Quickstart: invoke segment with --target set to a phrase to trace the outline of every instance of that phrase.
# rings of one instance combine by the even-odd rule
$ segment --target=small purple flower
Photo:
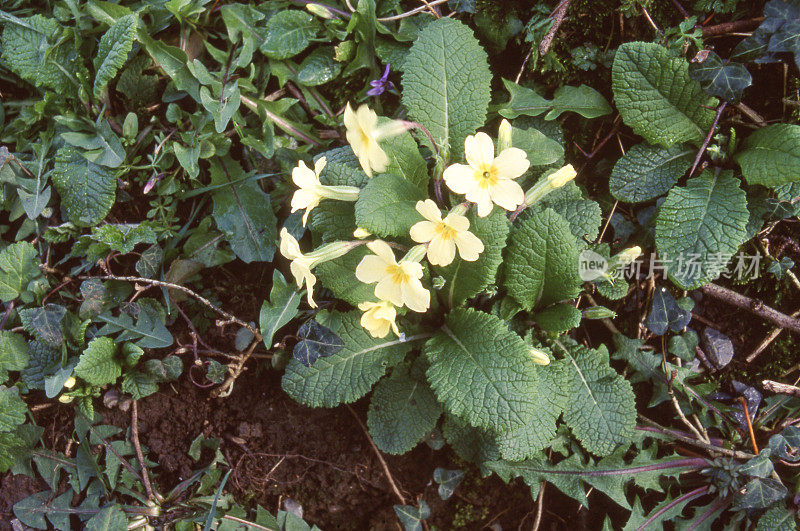
[[[372,96],[377,96],[388,90],[395,88],[392,82],[388,80],[390,69],[390,65],[391,64],[387,63],[383,74],[380,78],[370,81],[370,85],[374,87],[367,91],[366,94]]]
[[[163,179],[164,175],[162,172],[161,174],[157,174],[153,176],[148,180],[143,189],[143,194],[147,194]]]

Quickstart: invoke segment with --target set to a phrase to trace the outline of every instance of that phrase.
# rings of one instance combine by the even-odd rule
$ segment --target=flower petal
[[[441,213],[438,207],[434,201],[430,199],[416,202],[415,208],[419,214],[429,221],[436,223],[438,223],[442,221]]]
[[[479,217],[485,217],[492,211],[492,200],[488,189],[483,187],[476,187],[468,192],[465,197],[469,201],[476,203],[478,206],[478,213]]]
[[[436,234],[436,224],[429,221],[422,221],[413,225],[410,230],[410,236],[412,240],[418,243],[426,243],[432,240]]]
[[[402,299],[404,304],[413,311],[420,313],[426,312],[430,305],[430,292],[423,287],[421,282],[417,281],[402,283]]]
[[[530,166],[530,162],[527,158],[527,154],[521,149],[512,147],[504,150],[494,159],[493,163],[497,171],[497,174],[500,179],[514,179],[524,174]]]
[[[386,265],[394,265],[397,263],[393,252],[390,246],[384,240],[375,240],[367,243],[367,248],[383,260]]]
[[[453,240],[446,240],[440,237],[436,237],[431,240],[427,250],[427,256],[430,264],[434,265],[445,266],[450,264],[455,258],[456,245]]]
[[[451,165],[444,170],[443,177],[445,183],[452,192],[459,194],[465,194],[478,185],[475,176],[476,171],[472,167],[465,165],[456,163]]]
[[[318,205],[320,201],[320,196],[315,189],[299,189],[294,192],[291,201],[292,213],[298,210],[308,208],[312,208]]]
[[[457,234],[454,240],[461,258],[466,261],[473,261],[477,260],[480,254],[484,251],[485,247],[482,241],[474,234],[468,231],[464,231]]]
[[[322,156],[315,161],[314,167],[314,171],[317,177],[319,177],[319,176],[326,166],[327,162],[326,156]]]
[[[294,238],[284,226],[280,233],[280,252],[286,259],[293,260],[303,256],[301,250],[300,252],[299,244],[295,238]]]
[[[476,170],[484,171],[491,166],[494,160],[494,144],[490,137],[485,132],[478,132],[476,135],[467,137],[465,141],[465,157],[469,165]]]
[[[380,257],[373,255],[368,255],[363,257],[357,266],[355,272],[356,278],[360,281],[367,284],[378,282],[387,277],[386,268],[387,266],[385,261]]]
[[[458,214],[451,213],[446,216],[443,221],[445,225],[459,232],[468,230],[470,225],[469,220],[465,216]]]
[[[397,306],[402,306],[403,304],[402,284],[396,284],[390,276],[386,276],[376,285],[374,293],[376,297],[382,300],[387,300]]]
[[[320,184],[317,175],[311,168],[307,167],[304,161],[300,160],[297,165],[292,171],[292,179],[295,185],[301,188],[312,188]]]
[[[380,173],[385,172],[389,164],[389,157],[376,141],[369,141],[367,149],[367,154],[370,166],[375,172]]]
[[[358,129],[358,124],[355,113],[352,108],[349,102],[348,102],[345,109],[343,119],[345,127],[348,131],[354,131]]]
[[[515,210],[524,200],[524,192],[520,185],[515,181],[508,179],[502,179],[493,186],[489,188],[489,192],[494,203],[509,211]]]

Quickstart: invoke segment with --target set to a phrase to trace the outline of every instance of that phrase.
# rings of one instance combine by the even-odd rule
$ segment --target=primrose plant
[[[344,120],[348,145],[322,153],[311,166],[301,160],[293,171],[292,212],[303,211],[303,223],[312,233],[308,251],[288,226],[280,232],[280,249],[299,288],[305,288],[307,304],[317,312],[297,333],[300,339],[283,377],[282,388],[297,401],[313,407],[331,407],[357,400],[373,390],[368,416],[369,432],[382,451],[397,454],[443,436],[461,456],[469,460],[515,462],[541,457],[556,437],[560,417],[567,429],[591,454],[607,456],[632,438],[636,415],[631,385],[610,367],[608,351],[582,348],[563,333],[579,325],[583,315],[574,302],[584,286],[578,271],[580,253],[589,249],[621,265],[636,258],[638,248],[609,258],[607,248],[597,244],[602,210],[573,182],[577,172],[564,161],[561,130],[554,118],[568,110],[553,103],[545,119],[511,117],[487,126],[491,76],[484,51],[466,25],[444,18],[427,25],[403,60],[402,101],[409,121],[380,117],[366,105],[345,107]],[[283,299],[296,315],[299,299],[277,274],[278,284],[262,314],[262,330],[275,330]],[[611,107],[589,87],[578,88],[596,102],[594,108],[580,107],[585,117],[607,114]],[[591,317],[608,316],[606,309],[593,307]],[[613,285],[603,275],[594,283]]]

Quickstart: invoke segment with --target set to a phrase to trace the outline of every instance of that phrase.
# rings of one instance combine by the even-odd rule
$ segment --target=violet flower
[[[370,81],[370,85],[374,88],[372,88],[365,93],[370,96],[377,96],[388,90],[395,88],[392,82],[388,80],[390,69],[390,65],[391,64],[387,63],[383,74],[380,78]]]

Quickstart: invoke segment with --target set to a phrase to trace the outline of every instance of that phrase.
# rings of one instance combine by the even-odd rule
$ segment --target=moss
[[[489,514],[489,509],[486,507],[479,507],[466,503],[461,503],[458,507],[453,518],[452,524],[453,528],[464,528],[469,526],[472,524],[488,518]]]

